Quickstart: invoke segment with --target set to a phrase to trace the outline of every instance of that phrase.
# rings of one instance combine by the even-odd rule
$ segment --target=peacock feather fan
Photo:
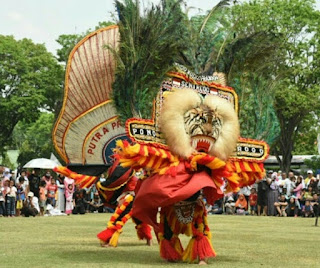
[[[135,117],[146,118],[151,118],[152,105],[153,101],[166,74],[173,64],[179,57],[180,53],[186,49],[186,39],[187,35],[183,26],[187,17],[181,10],[182,0],[163,0],[157,5],[153,5],[147,10],[141,11],[139,0],[124,0],[123,2],[115,1],[119,19],[120,46],[118,51],[115,51],[117,62],[116,76],[113,85],[113,98],[115,107],[123,124],[129,118]]]

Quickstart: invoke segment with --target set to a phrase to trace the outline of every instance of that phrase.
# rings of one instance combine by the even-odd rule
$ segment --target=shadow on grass
[[[161,259],[158,252],[142,250],[143,249],[127,250],[123,249],[119,248],[98,248],[94,251],[88,250],[76,250],[64,251],[63,253],[59,253],[59,257],[66,260],[70,262],[82,264],[86,263],[109,264],[126,264],[130,263],[135,264],[140,264],[159,265],[166,265],[167,263]]]

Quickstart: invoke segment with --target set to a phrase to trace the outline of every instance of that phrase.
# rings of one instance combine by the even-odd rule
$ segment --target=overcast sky
[[[36,43],[44,43],[49,51],[53,53],[59,48],[59,44],[55,40],[62,34],[79,34],[85,32],[90,28],[94,28],[100,21],[104,21],[111,20],[111,13],[114,12],[114,0],[21,0],[0,0],[0,34],[5,35],[13,35],[17,40],[25,37],[31,39]],[[203,12],[212,8],[220,0],[186,0],[188,7],[194,7],[192,14]],[[320,0],[317,0],[317,7],[320,8]],[[152,2],[157,2],[160,0],[154,0]],[[150,2],[146,0],[143,2]]]

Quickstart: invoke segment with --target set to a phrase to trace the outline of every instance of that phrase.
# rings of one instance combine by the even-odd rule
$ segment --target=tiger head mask
[[[239,136],[239,124],[237,116],[232,104],[220,97],[212,95],[208,95],[203,99],[199,94],[192,90],[187,89],[185,90],[180,90],[168,93],[165,98],[160,117],[160,121],[161,131],[164,135],[167,144],[172,152],[182,157],[189,157],[194,151],[205,152],[211,155],[216,156],[225,161],[234,150]]]

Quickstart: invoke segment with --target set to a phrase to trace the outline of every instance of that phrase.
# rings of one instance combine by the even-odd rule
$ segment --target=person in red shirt
[[[55,198],[58,187],[57,188],[56,182],[54,178],[53,179],[52,177],[51,182],[48,186],[47,184],[47,203],[49,203],[54,207],[55,207],[56,201],[56,199]]]
[[[256,189],[254,188],[251,189],[251,195],[250,193],[249,199],[251,215],[255,215],[257,211],[257,196]]]

